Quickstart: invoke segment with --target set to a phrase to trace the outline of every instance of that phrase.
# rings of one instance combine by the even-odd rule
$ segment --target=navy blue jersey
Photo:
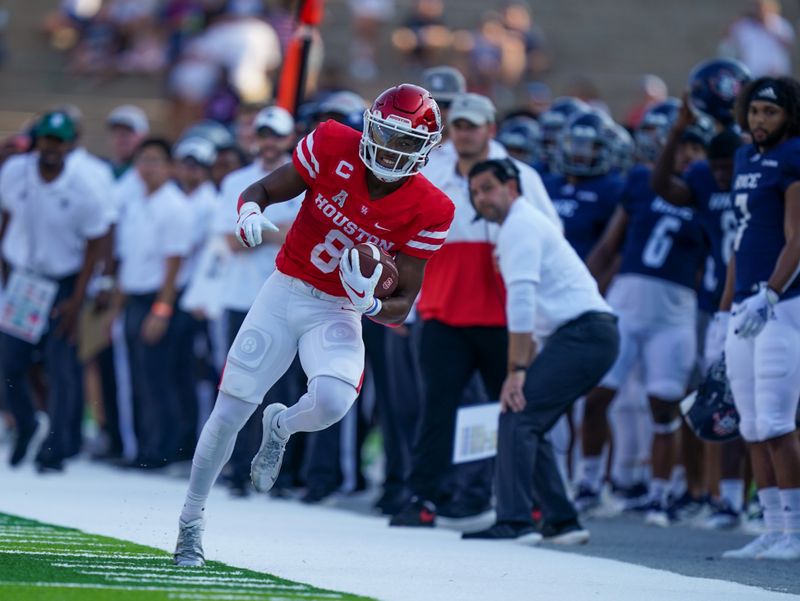
[[[626,181],[615,174],[582,179],[577,185],[570,184],[564,176],[554,176],[543,178],[546,189],[562,221],[566,238],[580,257],[584,260],[600,238],[624,191]]]
[[[731,256],[737,229],[737,220],[733,207],[732,192],[720,190],[714,178],[708,162],[700,161],[693,164],[683,176],[694,198],[696,212],[707,238],[709,245],[709,251],[706,261],[702,283],[698,291],[698,305],[701,310],[711,312],[718,310],[725,282],[727,265]]]
[[[705,257],[705,243],[702,230],[695,210],[688,207],[677,207],[668,203],[655,193],[650,186],[651,168],[639,164],[630,171],[621,204],[629,216],[629,221],[622,253],[622,263],[619,272],[641,274],[675,283],[692,289],[696,289],[696,277]]]
[[[549,162],[542,160],[538,160],[533,162],[532,166],[539,174],[543,178],[554,175],[554,174],[550,169]]]
[[[759,284],[767,282],[773,271],[785,243],[784,228],[784,196],[787,189],[793,182],[800,180],[800,137],[789,140],[762,155],[753,144],[740,147],[735,157],[734,192],[734,203],[738,224],[735,255],[736,261],[735,300],[740,301],[758,290]],[[782,294],[784,298],[797,296],[800,292],[800,279],[796,277]]]

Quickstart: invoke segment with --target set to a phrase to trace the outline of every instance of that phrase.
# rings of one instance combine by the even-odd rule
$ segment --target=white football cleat
[[[287,409],[285,405],[278,403],[274,403],[267,406],[263,413],[262,422],[263,428],[262,441],[259,449],[251,463],[251,480],[256,490],[263,493],[269,491],[273,486],[279,474],[286,445],[289,437],[282,438],[275,429],[276,420],[278,415]]]
[[[787,533],[782,535],[778,541],[768,549],[758,554],[756,559],[766,559],[790,561],[800,559],[800,535]]]
[[[781,533],[771,532],[761,535],[743,547],[739,549],[727,551],[722,554],[722,557],[726,559],[754,559],[774,545],[783,536]]]
[[[188,522],[179,519],[179,532],[175,551],[173,556],[175,565],[182,567],[204,567],[204,554],[202,546],[202,536],[204,528],[204,521],[202,517]]]

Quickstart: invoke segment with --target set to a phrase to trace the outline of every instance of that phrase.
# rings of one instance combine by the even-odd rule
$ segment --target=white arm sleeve
[[[536,284],[532,281],[518,280],[510,283],[507,287],[506,309],[508,326],[509,333],[532,333],[534,330],[534,325],[536,309]]]

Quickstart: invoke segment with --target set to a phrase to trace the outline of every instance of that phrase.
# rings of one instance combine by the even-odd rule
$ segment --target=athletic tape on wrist
[[[382,302],[378,299],[373,297],[372,305],[363,313],[367,316],[370,317],[377,315],[381,311],[382,307]]]

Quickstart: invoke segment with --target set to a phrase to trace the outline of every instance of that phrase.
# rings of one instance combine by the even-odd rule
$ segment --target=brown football
[[[383,266],[383,271],[375,289],[374,296],[380,299],[388,297],[394,292],[398,284],[399,276],[397,268],[393,259],[387,252],[371,243],[360,243],[354,247],[359,252],[360,258],[360,266],[362,275],[369,278],[374,272],[376,265],[380,262]]]

